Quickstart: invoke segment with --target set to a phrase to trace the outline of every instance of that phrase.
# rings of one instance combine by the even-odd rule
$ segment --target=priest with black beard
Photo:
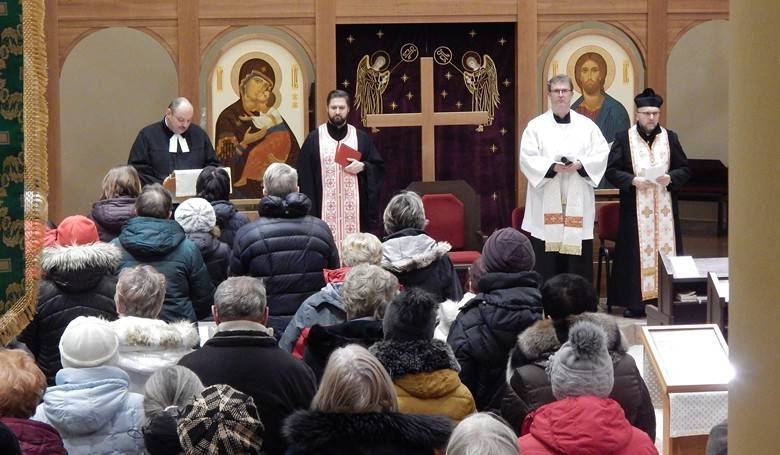
[[[614,263],[608,291],[608,300],[610,305],[626,307],[624,317],[644,317],[646,304],[656,304],[658,295],[658,253],[673,256],[682,254],[682,239],[678,213],[677,190],[689,180],[690,174],[686,156],[676,134],[660,126],[659,117],[663,99],[649,87],[635,97],[636,113],[636,124],[627,130],[616,134],[609,156],[605,178],[620,191],[620,216]]]
[[[330,226],[336,245],[340,247],[342,239],[351,233],[362,232],[370,232],[378,226],[378,211],[379,196],[384,179],[384,162],[379,152],[370,139],[367,133],[347,123],[349,111],[350,96],[347,92],[340,90],[332,90],[327,97],[328,121],[309,134],[302,145],[297,164],[300,192],[308,196],[312,202],[312,208],[310,214],[321,218]],[[349,158],[349,164],[343,167],[334,161],[336,151],[341,143],[360,152],[360,160]]]

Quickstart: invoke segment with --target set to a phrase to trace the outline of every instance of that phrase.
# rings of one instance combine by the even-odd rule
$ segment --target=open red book
[[[343,143],[340,143],[335,154],[334,161],[343,167],[345,167],[351,163],[347,158],[352,158],[359,161],[361,158],[361,153],[358,151]]]

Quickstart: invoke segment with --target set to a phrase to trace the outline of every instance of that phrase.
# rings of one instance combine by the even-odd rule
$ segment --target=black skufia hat
[[[637,108],[644,107],[655,107],[660,108],[663,103],[663,98],[659,95],[656,94],[652,88],[647,88],[642,92],[635,96],[634,100]]]

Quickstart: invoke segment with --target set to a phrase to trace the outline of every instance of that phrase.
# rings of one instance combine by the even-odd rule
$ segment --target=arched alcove
[[[91,204],[99,197],[101,180],[107,170],[113,166],[126,163],[130,147],[140,128],[162,117],[167,103],[177,95],[177,72],[170,55],[158,41],[144,32],[132,28],[113,27],[97,31],[85,37],[74,46],[65,60],[60,77],[61,166],[62,170],[63,215],[88,214]]]
[[[728,107],[729,85],[729,23],[722,20],[703,22],[687,31],[677,42],[670,54],[667,66],[667,92],[665,98],[667,105],[667,121],[661,121],[678,134],[688,158],[699,158],[718,159],[728,166]]]

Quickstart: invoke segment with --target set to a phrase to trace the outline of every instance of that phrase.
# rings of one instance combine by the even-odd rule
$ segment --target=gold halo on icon
[[[390,57],[388,53],[384,50],[380,50],[373,53],[370,58],[370,64],[372,68],[378,71],[382,71],[388,68],[390,64]]]
[[[472,51],[467,51],[463,56],[461,62],[463,68],[467,71],[476,71],[481,67],[482,63],[482,59],[480,55],[476,52]]]

